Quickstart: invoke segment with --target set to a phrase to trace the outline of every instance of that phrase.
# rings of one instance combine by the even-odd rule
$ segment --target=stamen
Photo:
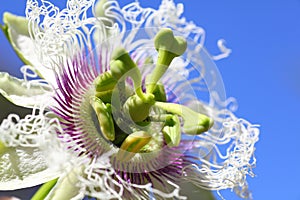
[[[207,116],[203,114],[198,113],[185,106],[173,103],[159,102],[155,102],[154,106],[155,106],[164,110],[171,113],[176,114],[180,116],[184,119],[184,123],[183,130],[186,134],[195,135],[200,134],[210,129],[213,125],[213,119],[212,119]]]
[[[101,92],[97,92],[96,91],[95,96],[100,99],[105,103],[111,103],[111,99],[113,92],[113,90],[108,90],[106,91]]]
[[[187,47],[186,40],[180,37],[175,37],[171,29],[162,29],[156,36],[154,42],[159,55],[157,64],[151,75],[146,79],[146,87],[147,93],[142,92],[142,82],[141,73],[135,62],[131,58],[128,52],[123,48],[119,48],[115,49],[112,55],[110,65],[110,70],[99,76],[94,81],[96,92],[91,101],[98,118],[102,132],[105,138],[112,141],[117,146],[128,151],[132,148],[136,153],[151,140],[142,140],[138,137],[142,134],[144,138],[148,133],[141,132],[139,128],[128,127],[126,131],[135,132],[128,136],[120,130],[117,124],[112,119],[111,113],[103,102],[110,103],[113,91],[119,92],[123,92],[127,89],[125,82],[127,77],[131,77],[133,81],[136,94],[129,96],[125,95],[124,105],[117,108],[124,112],[123,117],[127,117],[134,121],[138,125],[149,125],[153,122],[147,122],[147,118],[151,120],[162,122],[164,125],[161,130],[165,141],[169,147],[174,147],[180,145],[181,135],[181,130],[180,121],[178,115],[184,119],[183,131],[188,134],[194,135],[207,131],[213,124],[213,120],[205,115],[195,112],[184,106],[171,103],[166,103],[166,95],[164,86],[157,83],[163,75],[174,58],[183,54]],[[154,104],[160,111],[164,110],[173,114],[154,115],[150,113],[150,109]],[[122,89],[115,86],[119,83]],[[120,137],[116,139],[115,134]],[[114,128],[117,128],[117,134]]]
[[[164,135],[164,138],[166,142],[169,147],[174,147],[179,145],[181,138],[180,121],[177,115],[168,115],[171,116],[167,118],[166,121],[166,125],[163,129],[162,131]]]
[[[115,140],[115,136],[114,123],[111,115],[111,111],[108,106],[105,105],[102,100],[96,97],[92,97],[90,100],[90,102],[95,111],[97,115],[100,126],[100,128],[105,138],[111,141]]]
[[[152,137],[151,136],[151,135],[144,131],[138,131],[129,135],[122,144],[117,154],[117,159],[121,160],[126,161],[130,160],[135,154],[136,153],[140,151],[145,145],[149,143]]]

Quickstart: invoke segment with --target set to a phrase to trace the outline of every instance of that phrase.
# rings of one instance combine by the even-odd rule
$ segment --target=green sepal
[[[78,195],[81,193],[80,189],[77,185],[79,181],[79,177],[83,175],[84,167],[82,166],[77,166],[70,169],[68,169],[72,171],[70,171],[59,178],[54,186],[49,193],[46,198],[48,200],[61,200],[78,199]]]

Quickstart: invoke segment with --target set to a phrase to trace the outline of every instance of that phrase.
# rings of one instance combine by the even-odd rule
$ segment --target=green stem
[[[46,198],[46,197],[57,182],[58,178],[55,179],[43,184],[39,189],[34,195],[31,199],[32,200],[42,200]]]
[[[173,59],[177,56],[168,51],[161,49],[160,48],[159,52],[157,64],[155,68],[150,76],[148,84],[149,84],[147,88],[147,92],[152,93],[155,89],[156,85],[163,75],[164,75]]]

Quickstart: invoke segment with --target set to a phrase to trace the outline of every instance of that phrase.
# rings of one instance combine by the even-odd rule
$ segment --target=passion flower
[[[163,1],[159,9],[143,8],[136,2],[120,8],[116,1],[101,1],[94,6],[94,1],[82,0],[69,0],[65,9],[61,10],[48,1],[27,0],[26,18],[18,17],[8,13],[4,15],[4,24],[2,28],[19,56],[27,65],[21,68],[24,75],[24,80],[17,79],[5,73],[0,73],[0,93],[15,104],[33,109],[33,113],[21,119],[13,113],[1,123],[0,130],[0,190],[11,190],[45,183],[32,199],[81,199],[87,196],[102,199],[161,199],[176,198],[181,199],[192,198],[189,188],[204,198],[212,198],[208,190],[218,190],[234,188],[241,197],[249,197],[246,180],[246,175],[252,175],[252,168],[255,164],[253,153],[259,132],[256,126],[234,116],[232,106],[234,102],[231,98],[226,99],[220,76],[212,60],[203,47],[203,30],[182,17],[183,4],[176,5],[170,0]],[[223,53],[213,58],[226,57],[230,51],[221,44]]]

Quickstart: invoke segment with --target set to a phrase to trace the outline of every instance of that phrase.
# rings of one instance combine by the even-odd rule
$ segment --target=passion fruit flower
[[[135,2],[121,8],[116,1],[101,1],[95,5],[93,0],[68,0],[66,8],[62,10],[47,1],[27,0],[26,18],[18,17],[5,12],[3,30],[17,53],[26,65],[21,68],[25,79],[17,79],[6,73],[0,73],[0,93],[16,105],[32,108],[33,112],[22,119],[16,114],[10,114],[7,119],[3,120],[0,127],[0,190],[13,190],[45,183],[32,199],[81,199],[87,196],[102,199],[192,199],[194,194],[199,198],[213,198],[209,190],[234,189],[237,194],[245,198],[250,197],[247,186],[246,176],[253,176],[252,169],[255,165],[254,151],[259,133],[258,127],[232,114],[237,106],[233,98],[226,99],[225,92],[220,75],[213,61],[227,56],[230,52],[220,39],[219,44],[222,54],[210,57],[204,48],[204,30],[182,17],[183,4],[176,5],[170,0],[163,0],[158,10],[140,7],[139,3]]]

